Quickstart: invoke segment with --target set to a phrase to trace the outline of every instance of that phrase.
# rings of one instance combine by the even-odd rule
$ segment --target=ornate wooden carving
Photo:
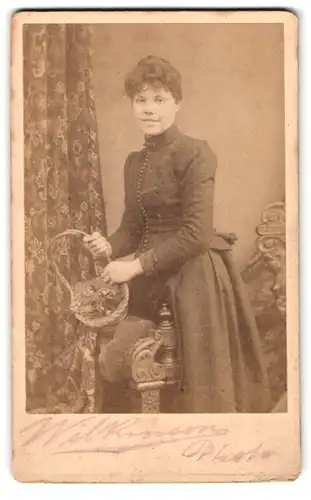
[[[166,304],[163,304],[160,313],[160,322],[152,337],[140,340],[134,347],[131,352],[132,380],[135,388],[142,393],[142,413],[158,413],[160,410],[160,389],[166,384],[172,384],[177,382],[179,369],[178,367],[176,350],[177,348],[176,334],[173,323],[171,312]]]
[[[160,389],[158,386],[158,388],[151,390],[146,390],[142,391],[141,395],[142,399],[142,413],[160,413]]]
[[[257,228],[258,239],[257,240],[257,247],[266,264],[275,276],[275,278],[272,290],[275,296],[276,306],[281,314],[285,319],[286,309],[286,231],[285,206],[285,202],[276,202],[267,206],[263,212],[262,218],[262,222]]]
[[[261,224],[256,228],[257,236],[257,252],[241,273],[247,286],[254,308],[263,346],[264,354],[271,383],[272,397],[276,405],[277,411],[286,411],[287,369],[286,326],[286,225],[285,202],[270,203],[263,211]]]
[[[165,368],[159,362],[155,361],[155,357],[163,343],[163,339],[156,333],[156,338],[149,338],[143,339],[136,343],[131,353],[132,378],[135,384],[148,384],[151,382],[156,382],[164,380],[165,376]]]

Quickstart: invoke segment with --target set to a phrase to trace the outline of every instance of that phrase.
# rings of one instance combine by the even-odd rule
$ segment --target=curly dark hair
[[[172,65],[169,61],[159,57],[150,55],[140,60],[134,69],[127,74],[124,87],[126,95],[131,99],[147,84],[157,87],[160,86],[171,93],[177,102],[182,101],[181,74]]]

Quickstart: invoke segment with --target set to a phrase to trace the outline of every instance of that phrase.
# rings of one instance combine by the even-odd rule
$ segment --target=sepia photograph
[[[233,418],[241,433],[242,418],[263,418],[266,430],[277,421],[270,419],[291,417],[290,402],[298,399],[297,362],[298,329],[297,238],[295,67],[296,18],[285,12],[213,14],[186,13],[101,13],[97,21],[92,13],[54,13],[49,20],[47,13],[24,13],[13,18],[13,105],[15,119],[12,131],[13,150],[12,167],[14,213],[19,222],[13,232],[13,307],[20,319],[15,322],[13,371],[16,390],[15,412],[23,414],[23,424],[16,426],[16,442],[22,454],[52,446],[54,459],[80,453],[96,455],[83,430],[97,442],[97,458],[101,452],[119,456],[139,451],[142,457],[152,447],[162,453],[174,440],[182,446],[182,460],[195,457],[200,467],[207,456],[225,473],[225,464],[253,467],[267,467],[270,459],[281,462],[280,453],[263,438],[248,448],[233,450],[231,440],[214,446],[214,436],[229,436],[227,426]],[[298,406],[294,407],[295,436],[292,445],[298,447]],[[171,426],[164,434],[158,427],[157,418]],[[141,469],[137,481],[151,480]],[[288,84],[289,64],[294,70]],[[294,470],[287,463],[284,474]],[[25,475],[37,472],[29,466]],[[154,432],[140,422],[149,422]],[[290,394],[290,373],[294,381]]]

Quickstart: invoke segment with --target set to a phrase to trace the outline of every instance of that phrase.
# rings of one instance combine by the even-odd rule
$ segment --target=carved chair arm
[[[178,382],[179,368],[177,357],[177,339],[171,312],[165,303],[160,310],[160,320],[158,328],[154,329],[153,336],[138,341],[133,347],[130,352],[129,361],[131,369],[132,379],[132,384],[136,390],[142,393],[142,413],[158,413],[160,408],[160,389],[167,384],[174,384]]]
[[[137,342],[130,351],[129,362],[131,366],[133,381],[137,384],[161,380],[168,384],[175,384],[178,380],[179,369],[176,352],[177,348],[177,342],[176,333],[172,318],[172,314],[167,305],[163,304],[160,310],[160,322],[158,327],[153,332],[152,337],[142,339]]]

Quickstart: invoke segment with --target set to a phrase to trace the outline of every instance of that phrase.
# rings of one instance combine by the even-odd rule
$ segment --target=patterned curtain
[[[51,255],[50,246],[53,237],[69,228],[79,229],[89,233],[96,230],[106,234],[106,222],[102,191],[95,108],[92,87],[91,46],[91,28],[87,25],[78,24],[73,25],[51,24],[47,25],[27,25],[24,29],[24,76],[25,210],[25,241],[26,347],[26,365],[27,411],[60,412],[96,412],[95,371],[96,332],[81,326],[69,311],[69,294],[56,277],[51,260],[57,260],[68,281],[74,282],[94,276],[94,262],[81,243],[68,238],[64,239],[57,255]]]

